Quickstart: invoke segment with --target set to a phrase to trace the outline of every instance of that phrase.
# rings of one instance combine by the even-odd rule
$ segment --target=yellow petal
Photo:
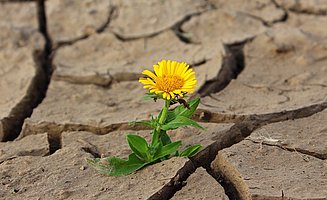
[[[159,77],[162,77],[162,71],[161,71],[159,66],[157,65],[155,65],[153,66],[155,74]]]
[[[153,79],[148,78],[146,79],[141,79],[138,81],[144,84],[155,85],[155,83],[151,80]]]
[[[154,73],[148,70],[145,70],[141,73],[148,76],[154,80],[156,80],[157,76],[154,74],[152,74]]]
[[[176,67],[177,63],[176,61],[172,61],[171,64],[171,74],[174,75],[176,71],[177,65]]]
[[[147,84],[151,84],[147,81],[149,80],[139,80],[140,83]]]
[[[183,70],[181,74],[181,76],[185,76],[184,75],[188,69],[189,67],[189,65],[186,65]]]
[[[174,98],[175,100],[175,94],[172,92],[170,92],[170,94],[173,100]]]
[[[178,63],[176,67],[175,75],[176,74],[177,75],[181,75],[182,72],[185,66],[185,63]]]
[[[153,86],[149,85],[146,85],[142,88],[149,89],[151,88],[152,90]]]
[[[170,75],[171,73],[171,61],[169,60],[168,59],[166,67],[167,71],[167,74]]]
[[[194,77],[195,72],[191,71],[191,72],[184,76],[184,81],[186,81],[193,75]]]
[[[193,69],[188,69],[183,75],[183,76],[187,76],[189,74],[193,72]]]
[[[167,97],[167,93],[164,92],[163,94],[163,98],[166,99]]]
[[[168,74],[167,71],[166,65],[166,61],[164,60],[162,60],[162,61],[158,63],[161,68],[162,72],[163,75]]]
[[[176,94],[180,95],[181,94],[181,90],[174,90],[173,92]]]
[[[193,81],[186,81],[184,84],[184,86],[188,86],[189,84],[189,86],[194,85],[196,85],[197,81],[195,80],[191,80]]]

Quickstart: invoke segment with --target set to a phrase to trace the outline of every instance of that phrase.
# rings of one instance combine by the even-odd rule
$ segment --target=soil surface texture
[[[308,0],[163,0],[0,0],[0,199],[9,200],[23,199],[34,200],[122,199],[127,200],[143,199],[158,200],[166,199],[183,200],[201,199],[244,200],[322,200],[327,198],[327,0],[314,1]],[[129,124],[130,121],[145,120],[158,113],[163,105],[162,101],[143,101],[146,91],[138,81],[144,69],[152,70],[152,65],[163,59],[187,62],[195,70],[198,83],[196,91],[190,98],[201,97],[201,104],[193,117],[205,130],[185,127],[169,132],[173,140],[183,140],[183,148],[195,144],[203,144],[203,150],[192,158],[175,157],[155,164],[123,177],[110,177],[100,174],[86,163],[86,159],[107,156],[119,156],[125,158],[131,153],[126,140],[126,134],[133,133],[150,140],[150,130],[142,126]]]

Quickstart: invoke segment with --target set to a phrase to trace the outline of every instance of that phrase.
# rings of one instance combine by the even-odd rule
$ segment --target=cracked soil
[[[287,0],[178,0],[99,0],[71,1],[49,0],[0,0],[0,195],[0,199],[180,199],[240,199],[244,200],[309,199],[316,200],[327,199],[327,1]],[[146,168],[124,177],[109,177],[99,174],[87,165],[86,158],[114,155],[125,157],[130,153],[124,135],[133,132],[150,139],[149,130],[142,126],[128,125],[129,121],[146,119],[159,111],[162,106],[159,102],[143,102],[144,89],[137,81],[143,69],[151,69],[152,65],[162,59],[168,59],[188,62],[196,73],[199,84],[195,96],[201,97],[201,103],[193,118],[207,128],[203,131],[187,127],[169,132],[173,140],[182,139],[184,147],[197,143],[203,144],[203,150],[191,159],[173,158]]]

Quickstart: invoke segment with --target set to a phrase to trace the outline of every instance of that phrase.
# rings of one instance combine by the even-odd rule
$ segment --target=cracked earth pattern
[[[208,199],[253,199],[257,200],[296,199],[327,200],[327,1],[301,0],[138,0],[87,0],[83,1],[75,0],[0,0],[0,193],[0,199]],[[205,148],[191,159],[175,158],[150,166],[125,177],[108,177],[98,174],[84,162],[86,158],[114,155],[125,157],[130,153],[124,135],[133,132],[150,139],[149,131],[142,126],[128,125],[129,121],[148,118],[163,106],[159,103],[151,102],[144,105],[142,98],[145,92],[137,81],[143,69],[149,69],[161,59],[185,61],[196,71],[199,83],[197,92],[193,96],[201,96],[202,102],[193,118],[207,129],[203,131],[185,127],[168,133],[175,139],[184,140],[184,147],[196,143],[202,144]]]

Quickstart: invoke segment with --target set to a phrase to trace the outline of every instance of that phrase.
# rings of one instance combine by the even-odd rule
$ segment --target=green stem
[[[159,141],[159,140],[161,137],[160,132],[161,134],[161,131],[160,126],[165,123],[166,117],[167,119],[167,114],[169,106],[170,106],[170,102],[169,100],[165,100],[165,105],[163,109],[162,110],[161,115],[159,119],[159,124],[156,128],[153,133],[152,141],[152,145],[156,145]]]
[[[166,100],[165,103],[165,105],[162,111],[161,118],[160,116],[159,123],[160,125],[164,124],[165,121],[167,117],[167,112],[170,105],[170,101],[168,100]],[[160,130],[160,127],[159,128]]]

